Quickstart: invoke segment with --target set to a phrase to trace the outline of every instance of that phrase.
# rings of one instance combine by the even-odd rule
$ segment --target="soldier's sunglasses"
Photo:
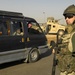
[[[68,18],[71,19],[69,18],[73,18],[74,15],[72,13],[71,15],[67,15],[63,16],[66,18],[64,19]]]

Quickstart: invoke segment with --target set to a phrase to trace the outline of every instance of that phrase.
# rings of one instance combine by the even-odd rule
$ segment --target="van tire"
[[[28,61],[29,63],[36,62],[39,58],[39,52],[37,48],[33,48],[29,53],[28,57]]]

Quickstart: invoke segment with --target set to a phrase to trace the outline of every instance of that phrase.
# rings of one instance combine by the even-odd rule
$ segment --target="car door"
[[[31,21],[31,26],[32,24],[31,28],[28,28],[28,38],[27,36],[28,41],[27,46],[30,47],[34,47],[46,45],[46,43],[47,41],[45,36],[38,23],[33,21]]]
[[[2,24],[2,27],[0,29],[0,34],[1,32],[0,37],[0,52],[8,51],[12,50],[16,50],[21,49],[25,47],[24,36],[22,35],[13,35],[13,33],[18,29],[16,28],[20,28],[21,32],[24,32],[22,30],[23,22],[21,26],[21,21],[16,21],[18,20],[14,21],[16,20],[6,20],[6,18]]]

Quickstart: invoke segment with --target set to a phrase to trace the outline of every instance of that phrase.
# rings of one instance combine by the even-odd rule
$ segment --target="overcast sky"
[[[42,22],[46,21],[47,17],[54,17],[55,19],[59,19],[64,18],[63,15],[62,15],[65,8],[70,5],[75,4],[75,0],[0,0],[0,10],[11,11],[18,12],[22,12],[24,15],[25,16],[31,17],[36,19],[38,22]]]

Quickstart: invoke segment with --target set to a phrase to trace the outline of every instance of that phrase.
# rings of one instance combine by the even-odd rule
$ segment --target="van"
[[[24,60],[26,62],[34,62],[38,60],[40,55],[40,54],[45,53],[48,49],[48,47],[46,43],[47,43],[47,40],[41,28],[35,19],[27,17],[26,17],[21,13],[17,12],[3,11],[0,10],[0,64],[1,64],[14,61],[20,60]],[[30,27],[32,28],[29,28],[29,24],[30,22],[32,26]]]

